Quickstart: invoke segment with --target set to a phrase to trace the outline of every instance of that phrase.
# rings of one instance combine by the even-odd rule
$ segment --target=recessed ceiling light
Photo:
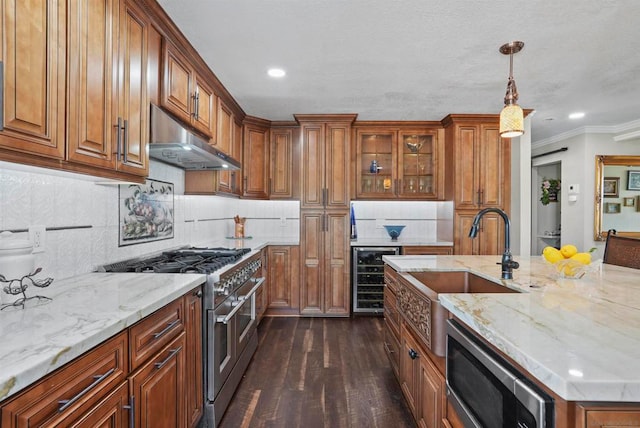
[[[569,118],[572,119],[579,119],[584,117],[585,115],[585,113],[583,112],[575,112],[570,114],[569,113]]]
[[[286,73],[283,69],[277,68],[272,68],[268,70],[268,74],[270,77],[279,78],[283,77],[287,74]]]

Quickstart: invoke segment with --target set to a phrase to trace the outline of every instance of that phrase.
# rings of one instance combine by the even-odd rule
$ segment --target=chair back
[[[640,269],[640,239],[615,235],[616,234],[615,230],[609,230],[606,241],[603,259],[603,263],[638,269]]]

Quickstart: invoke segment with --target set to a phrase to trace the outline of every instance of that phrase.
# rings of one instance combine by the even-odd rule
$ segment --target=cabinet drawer
[[[145,361],[176,337],[184,330],[184,314],[183,299],[177,299],[177,300],[160,309],[134,325],[129,330],[129,334],[131,370],[135,370]]]
[[[81,414],[87,411],[125,379],[128,372],[127,361],[128,346],[126,332],[122,332],[46,377],[6,404],[2,408],[2,417],[0,425],[4,428],[46,426],[58,426],[73,413]]]
[[[399,337],[400,333],[400,315],[398,311],[398,307],[396,295],[392,292],[391,292],[389,288],[385,287],[384,294],[384,314],[386,322],[396,336]]]
[[[390,329],[388,324],[386,324],[384,330],[384,343],[385,351],[390,361],[391,365],[396,377],[399,377],[400,351],[400,346],[398,338]]]

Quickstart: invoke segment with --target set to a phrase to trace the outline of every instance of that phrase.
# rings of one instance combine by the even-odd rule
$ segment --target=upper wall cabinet
[[[391,126],[380,126],[378,127],[364,127],[356,129],[356,160],[355,164],[356,184],[356,198],[365,199],[444,199],[444,135],[442,129],[398,129]]]
[[[271,137],[270,174],[270,199],[292,199],[296,197],[299,192],[297,191],[299,182],[293,178],[299,175],[300,162],[293,162],[299,153],[299,127],[289,125],[287,126],[272,126],[270,131]]]
[[[256,199],[269,199],[269,166],[270,162],[269,139],[269,122],[264,120],[253,117],[246,117],[244,125],[244,141],[243,172],[243,196]]]
[[[64,131],[65,103],[65,67],[66,47],[64,23],[66,12],[66,2],[53,0],[30,2],[14,0],[2,2],[0,58],[4,69],[2,119],[3,128],[0,132],[0,146],[19,151],[63,160],[65,154]]]
[[[146,152],[148,137],[147,66],[149,24],[145,15],[134,2],[111,0],[74,0],[69,2],[69,33],[68,152],[69,160],[90,165],[122,171],[143,176],[148,175],[148,158]]]
[[[0,146],[28,154],[22,157],[3,150],[0,157],[7,160],[54,168],[62,168],[94,175],[137,181],[148,174],[148,157],[146,147],[148,136],[147,66],[149,19],[132,0],[70,0],[66,2],[58,1],[29,2],[9,1],[3,3],[2,56],[5,72],[3,114],[4,130],[0,131]]]
[[[185,56],[170,42],[164,39],[164,73],[162,97],[162,105],[184,121],[211,139],[210,144],[216,144],[216,116],[217,110],[214,92],[211,86],[201,77],[195,71]]]

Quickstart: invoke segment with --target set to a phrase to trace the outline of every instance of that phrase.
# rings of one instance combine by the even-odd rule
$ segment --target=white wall
[[[150,166],[150,178],[174,183],[174,238],[150,243],[118,247],[119,216],[118,211],[118,185],[96,184],[97,178],[57,171],[0,162],[0,230],[21,230],[35,224],[64,229],[46,231],[46,251],[36,255],[36,265],[43,268],[43,275],[59,279],[93,271],[101,265],[190,244],[201,245],[233,235],[233,215],[247,217],[246,234],[256,239],[287,238],[297,242],[299,238],[299,203],[295,201],[254,201],[212,196],[184,196],[184,171],[152,160]],[[28,233],[17,233],[18,237],[28,239]]]
[[[569,137],[563,140],[541,146],[532,147],[532,155],[548,152],[567,146],[567,151],[535,159],[533,165],[540,165],[557,162],[562,162],[561,218],[562,230],[562,239],[561,244],[575,244],[580,250],[594,247],[598,248],[600,258],[604,247],[604,242],[594,240],[595,169],[595,155],[640,155],[640,141],[614,142],[612,133],[588,133]],[[570,184],[577,184],[581,187],[577,202],[568,202],[567,189]]]

